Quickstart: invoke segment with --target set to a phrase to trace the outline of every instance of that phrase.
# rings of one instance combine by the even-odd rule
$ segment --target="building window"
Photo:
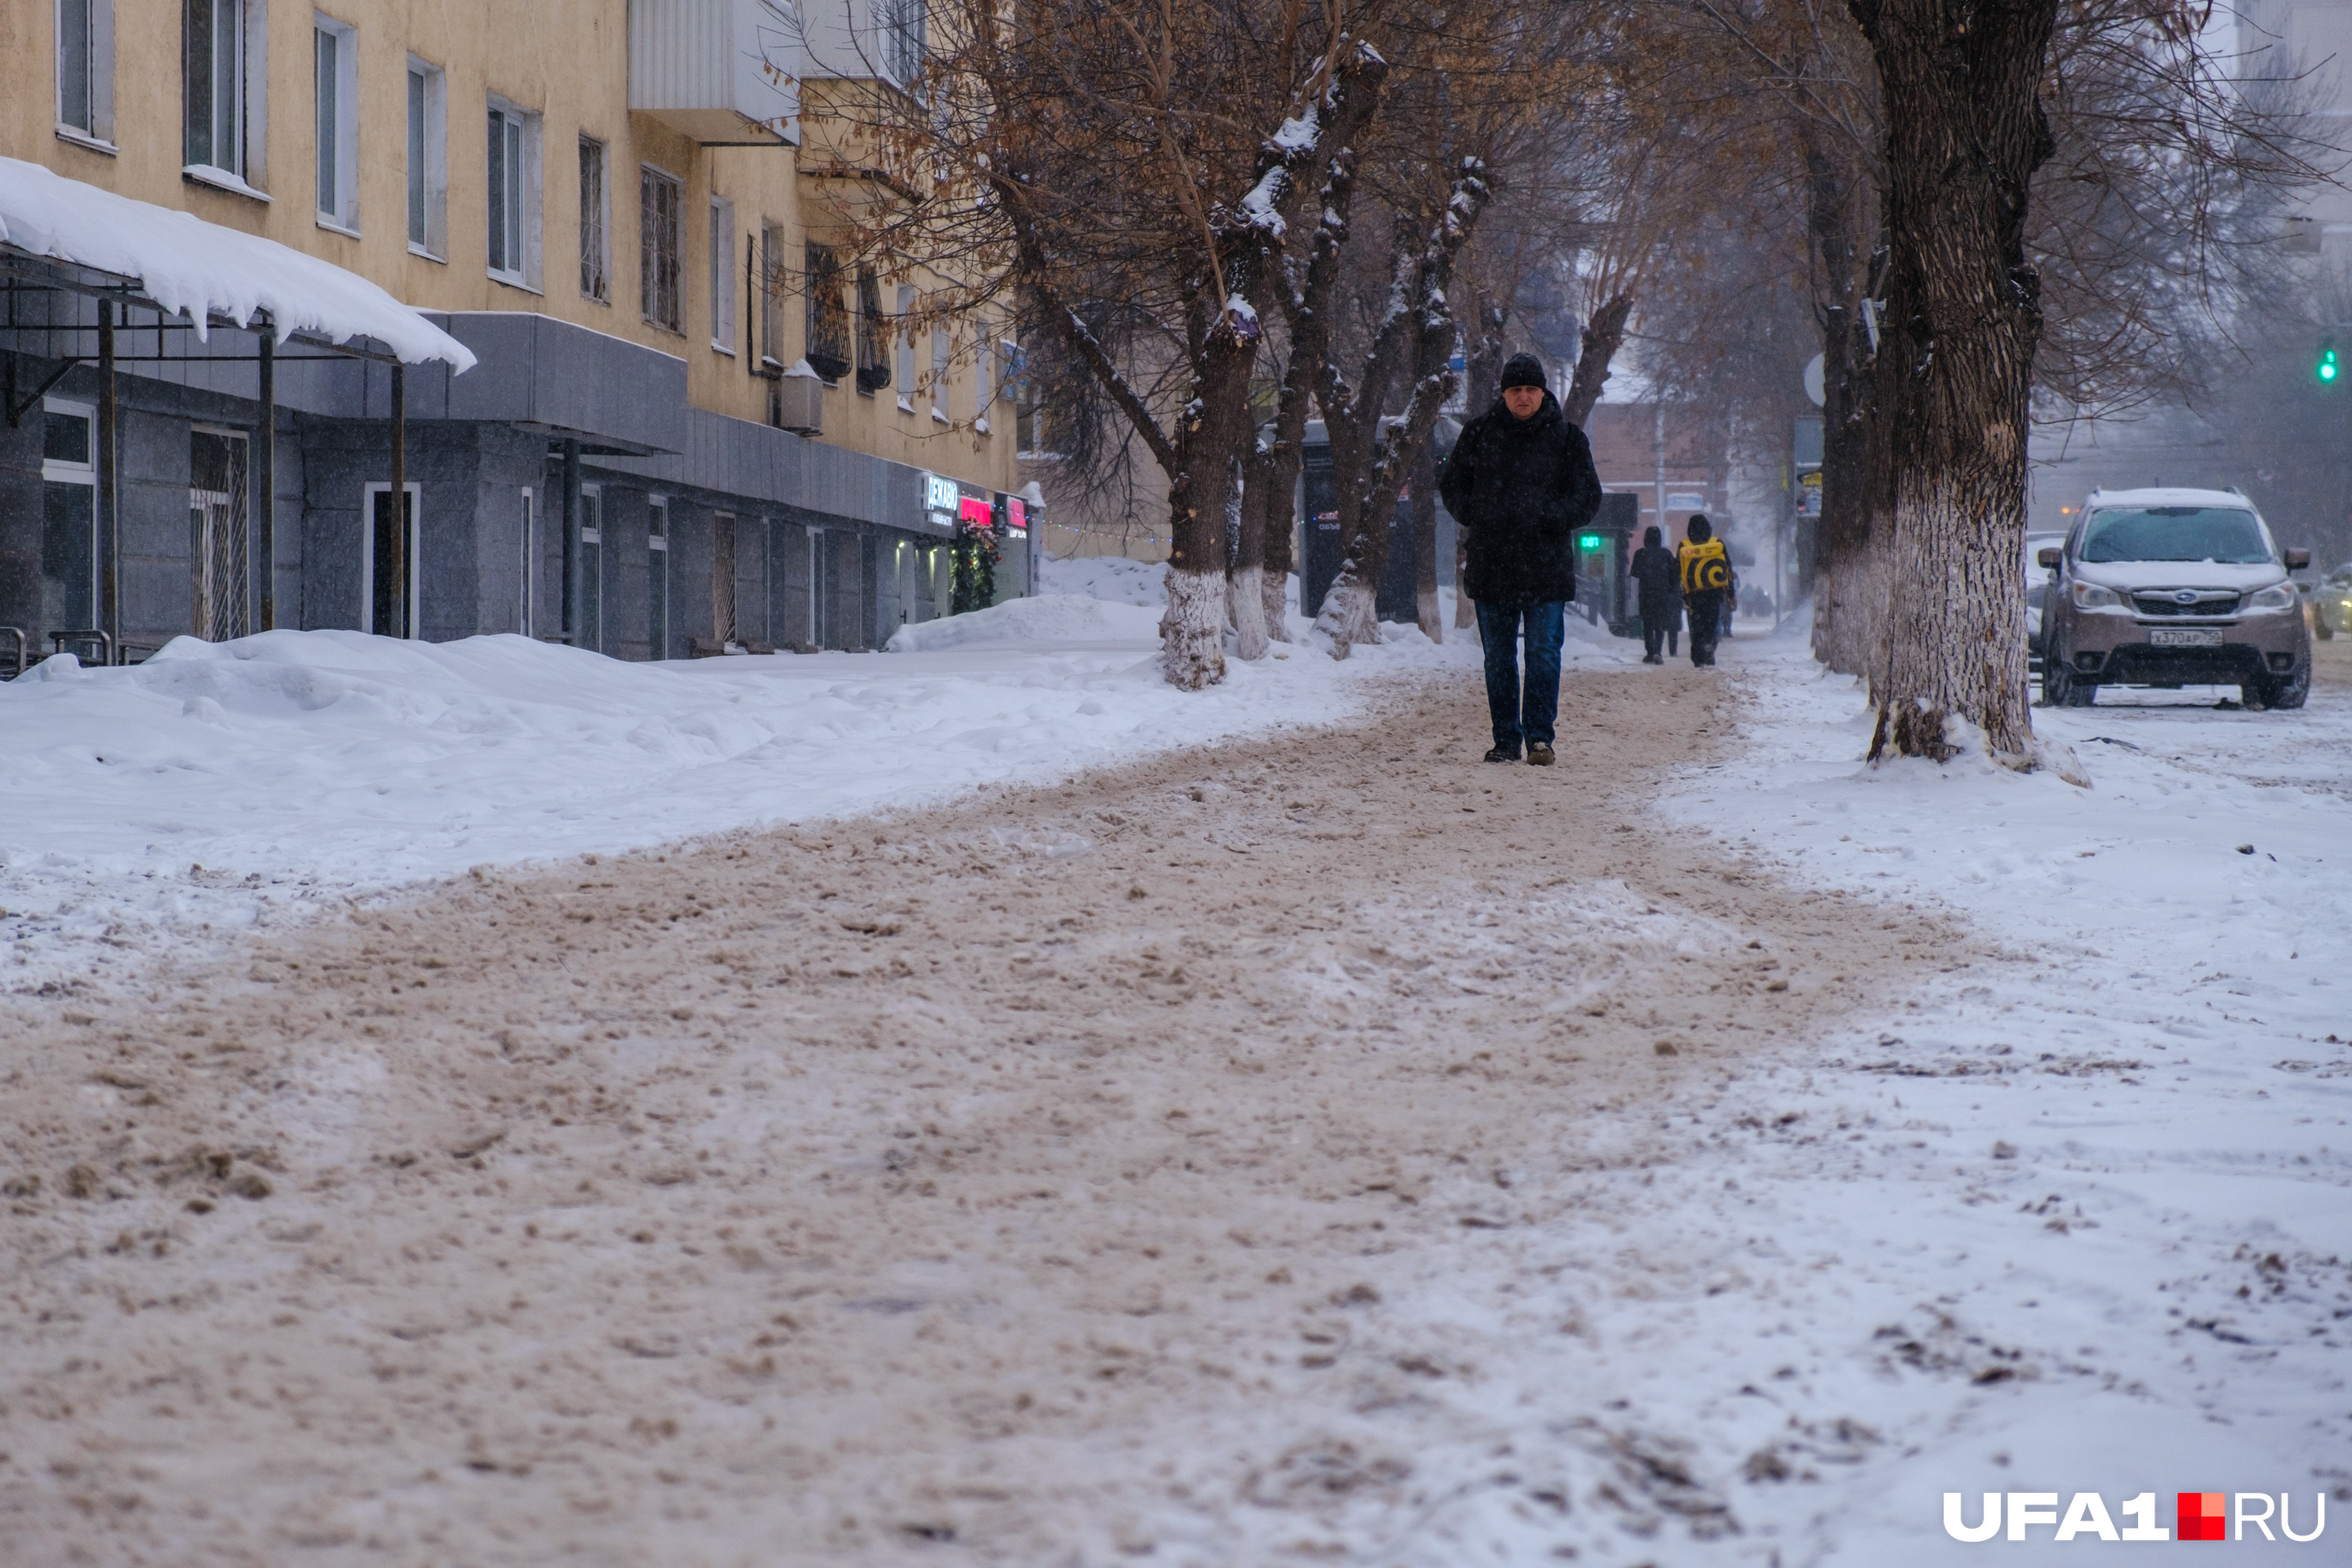
[[[217,642],[242,637],[250,632],[250,566],[248,553],[248,441],[245,433],[198,427],[191,430],[190,492],[191,631],[199,638]]]
[[[408,482],[400,512],[406,527],[395,533],[390,485],[383,482],[365,485],[367,539],[362,560],[361,608],[363,632],[409,639],[419,636],[421,617],[418,510],[421,489],[419,483]]]
[[[648,564],[648,612],[647,616],[649,658],[667,659],[669,638],[667,502],[665,498],[654,497],[649,507],[647,528]]]
[[[680,261],[682,246],[682,185],[677,178],[646,164],[641,167],[641,309],[645,321],[671,331],[682,331]]]
[[[850,324],[844,299],[845,279],[836,253],[827,247],[811,244],[805,249],[806,306],[804,360],[827,384],[835,384],[852,369]]]
[[[446,258],[446,75],[437,68],[411,57],[406,70],[406,194],[408,249],[437,261]]]
[[[921,74],[926,50],[926,16],[928,0],[877,0],[876,10],[877,27],[881,35],[882,62],[885,72],[898,86],[913,89]]]
[[[583,298],[599,302],[609,302],[609,194],[605,144],[584,135],[579,142],[580,250],[580,287]]]
[[[710,201],[709,219],[712,348],[721,353],[732,355],[736,302],[733,258],[734,210],[730,200],[714,196]]]
[[[58,129],[70,137],[111,144],[112,129],[113,0],[56,0]]]
[[[355,29],[320,15],[314,18],[317,216],[323,225],[355,232],[358,226],[357,171],[358,106]]]
[[[519,287],[536,288],[539,204],[538,116],[495,99],[488,110],[488,261],[491,277]]]
[[[532,488],[526,486],[520,490],[520,570],[517,629],[523,637],[535,636],[535,588],[537,571],[537,519],[535,510],[535,495]]]
[[[783,279],[779,276],[785,250],[782,229],[772,225],[762,226],[759,272],[761,279],[760,321],[761,369],[782,369],[779,355],[783,321],[779,306]]]
[[[246,0],[184,0],[184,40],[185,164],[191,169],[227,175],[236,184],[247,183],[248,138]]]
[[[46,398],[43,426],[43,517],[41,541],[40,616],[48,631],[84,631],[98,626],[98,608],[95,410],[88,405]]]
[[[896,290],[896,305],[899,324],[897,335],[897,375],[899,391],[898,405],[902,411],[912,413],[917,377],[917,350],[914,331],[910,323],[914,311],[915,291],[911,286],[898,285]]]
[[[945,423],[949,420],[949,373],[952,351],[950,336],[944,325],[934,326],[931,334],[931,372],[929,387],[931,417],[937,422]]]
[[[712,525],[712,583],[713,639],[722,647],[740,642],[737,583],[737,519],[729,513],[714,514]]]
[[[870,268],[861,268],[857,277],[857,317],[856,327],[857,389],[867,396],[890,384],[888,359],[889,325],[882,309],[879,281]]]
[[[974,429],[981,434],[989,434],[991,429],[989,418],[991,405],[994,396],[995,347],[992,339],[992,329],[983,324],[979,330],[974,363],[974,401],[975,412]]]
[[[604,577],[602,570],[602,492],[599,487],[583,486],[578,516],[579,540],[573,646],[600,653],[604,650],[602,614]]]

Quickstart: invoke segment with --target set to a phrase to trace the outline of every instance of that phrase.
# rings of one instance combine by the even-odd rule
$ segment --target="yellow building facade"
[[[945,608],[946,544],[959,520],[1026,522],[1016,489],[1009,330],[985,319],[906,330],[939,284],[919,268],[858,267],[845,226],[856,203],[894,198],[855,157],[856,108],[919,69],[925,21],[918,0],[830,0],[817,8],[742,0],[500,0],[464,7],[394,0],[0,0],[0,157],[310,255],[379,285],[474,351],[473,369],[407,368],[400,462],[412,509],[403,553],[389,549],[389,374],[383,364],[287,366],[266,409],[248,374],[152,310],[155,355],[119,368],[119,543],[100,531],[89,556],[117,552],[125,642],[261,628],[257,613],[206,615],[201,599],[202,508],[270,509],[268,558],[239,564],[281,626],[342,626],[435,638],[510,630],[641,658],[772,646],[866,647]],[[83,578],[49,582],[61,500],[55,425],[92,406],[89,309],[41,295],[18,266],[0,333],[16,399],[49,388],[0,433],[0,620],[43,637],[97,613]],[[1026,534],[1007,542],[1009,591],[1025,586]],[[254,442],[271,436],[268,495],[254,494]],[[149,317],[127,303],[116,320],[134,345]]]

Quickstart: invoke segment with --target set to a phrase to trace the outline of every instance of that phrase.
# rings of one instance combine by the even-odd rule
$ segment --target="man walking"
[[[1507,362],[1501,375],[1501,401],[1466,425],[1442,472],[1440,495],[1465,539],[1466,568],[1462,589],[1475,603],[1495,744],[1485,759],[1496,763],[1526,760],[1534,766],[1552,764],[1565,607],[1575,593],[1573,540],[1599,510],[1601,490],[1585,433],[1566,420],[1534,355],[1520,353]],[[1525,635],[1525,679],[1522,686],[1517,645]]]
[[[1686,541],[1678,551],[1680,584],[1688,616],[1693,666],[1705,668],[1715,665],[1717,645],[1724,618],[1724,604],[1730,586],[1730,565],[1723,542],[1713,536],[1710,521],[1704,514],[1694,514],[1686,526]]]
[[[1637,609],[1645,647],[1643,663],[1662,666],[1664,653],[1675,652],[1674,638],[1680,623],[1682,607],[1678,591],[1678,566],[1675,552],[1664,547],[1662,529],[1652,525],[1645,530],[1643,546],[1635,552],[1629,564],[1629,573],[1638,585]]]

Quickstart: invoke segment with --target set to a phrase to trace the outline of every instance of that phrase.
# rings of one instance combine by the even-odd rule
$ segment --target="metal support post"
[[[277,626],[275,580],[275,350],[274,324],[259,334],[258,379],[258,410],[251,455],[257,503],[254,509],[254,552],[258,558],[258,630],[268,631]]]
[[[394,363],[391,367],[390,393],[391,411],[391,518],[392,537],[388,555],[388,574],[393,593],[393,614],[397,628],[392,635],[404,638],[410,635],[407,531],[408,511],[405,497],[404,429],[405,418],[404,364]]]
[[[121,595],[119,415],[113,301],[102,299],[97,301],[100,390],[98,437],[98,498],[101,579],[100,626],[109,634],[108,657],[110,661],[121,643]]]
[[[566,438],[562,444],[562,631],[566,640],[576,647],[579,635],[578,618],[581,509],[581,444],[576,438]]]

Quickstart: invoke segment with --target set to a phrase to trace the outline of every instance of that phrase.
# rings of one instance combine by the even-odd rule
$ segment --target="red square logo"
[[[2180,1541],[2222,1541],[2227,1539],[2225,1493],[2179,1493],[2177,1497],[2177,1539]]]

